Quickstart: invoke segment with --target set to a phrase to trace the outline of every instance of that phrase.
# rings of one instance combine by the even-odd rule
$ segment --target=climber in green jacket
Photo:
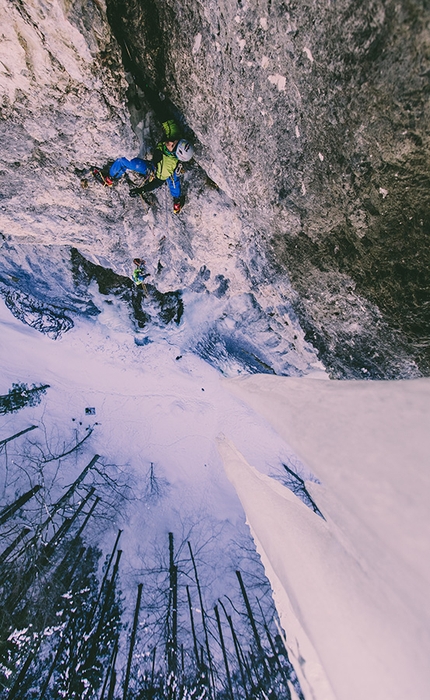
[[[132,274],[132,278],[137,286],[144,284],[146,278],[150,276],[146,269],[146,262],[140,258],[134,258],[133,261],[135,268]]]
[[[162,124],[165,135],[164,140],[160,141],[155,148],[152,160],[145,160],[137,157],[131,160],[124,158],[119,158],[111,165],[106,184],[113,184],[113,181],[124,175],[127,170],[131,170],[148,177],[147,182],[141,187],[130,190],[130,196],[136,196],[144,192],[149,192],[159,187],[167,181],[171,193],[173,197],[173,208],[175,213],[179,213],[182,206],[181,185],[178,173],[178,163],[190,161],[194,154],[193,146],[186,139],[180,138],[181,134],[178,125],[172,120],[167,120]]]

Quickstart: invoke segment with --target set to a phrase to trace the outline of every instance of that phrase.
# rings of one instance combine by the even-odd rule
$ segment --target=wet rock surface
[[[137,0],[42,5],[36,0],[30,3],[2,2],[2,42],[0,190],[1,276],[3,295],[10,286],[45,303],[91,314],[90,301],[78,295],[70,268],[71,247],[92,264],[129,277],[132,257],[142,255],[151,262],[156,281],[153,297],[182,290],[226,304],[194,345],[210,358],[212,348],[242,359],[249,371],[306,372],[312,364],[310,348],[313,344],[332,377],[410,377],[429,373],[430,300],[429,205],[429,20],[426,2],[338,1],[323,4],[284,2],[217,2]],[[179,218],[173,217],[166,187],[156,193],[154,207],[130,199],[125,181],[110,191],[91,181],[81,187],[90,164],[100,165],[119,156],[144,155],[161,134],[155,107],[160,94],[196,145],[196,160],[183,176],[187,203]],[[254,310],[249,325],[262,330],[258,349],[244,335],[247,300]],[[278,356],[267,354],[269,334],[277,341]],[[234,333],[225,328],[227,316]]]

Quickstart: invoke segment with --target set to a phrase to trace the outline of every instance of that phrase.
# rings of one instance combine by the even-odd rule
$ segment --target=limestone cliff
[[[3,294],[12,286],[41,300],[78,311],[89,306],[77,293],[71,247],[93,263],[128,277],[132,256],[143,253],[153,266],[155,285],[162,293],[180,289],[223,297],[227,304],[220,315],[245,328],[247,315],[264,326],[264,346],[275,343],[283,359],[276,363],[260,346],[259,359],[275,373],[304,372],[313,364],[311,342],[333,377],[399,377],[428,373],[428,201],[428,19],[424,2],[341,1],[320,3],[259,2],[148,0],[78,2],[1,0],[1,191],[0,230],[3,237],[1,275]],[[144,155],[160,134],[154,100],[160,93],[196,144],[196,160],[184,176],[187,206],[175,220],[165,188],[157,194],[156,205],[149,211],[130,198],[124,181],[112,192],[92,183],[82,187],[89,164],[102,164],[121,155]],[[209,357],[211,352],[210,332],[203,345]]]

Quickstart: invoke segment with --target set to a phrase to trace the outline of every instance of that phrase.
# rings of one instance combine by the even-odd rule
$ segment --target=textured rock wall
[[[181,350],[197,352],[227,373],[245,369],[295,374],[309,371],[318,361],[291,309],[292,290],[287,278],[270,270],[258,232],[244,221],[239,207],[194,163],[183,176],[188,203],[180,217],[174,216],[167,186],[158,191],[151,209],[129,196],[129,186],[124,180],[111,190],[102,187],[87,175],[89,164],[103,164],[116,157],[143,154],[161,136],[161,129],[143,94],[123,67],[121,51],[111,31],[104,2],[77,2],[0,0],[1,23],[0,50],[0,79],[2,147],[0,151],[0,292],[16,315],[46,333],[55,319],[72,318],[74,314],[95,315],[104,303],[104,294],[113,294],[134,310],[132,324],[126,323],[129,332],[144,324],[168,335],[167,323],[175,329],[182,295],[188,294],[185,311],[189,305],[192,323],[181,323]],[[144,300],[129,289],[132,260],[137,255],[145,258],[152,275],[149,298]],[[167,312],[171,299],[175,300],[174,313]],[[80,254],[84,260],[77,271],[76,260]],[[93,295],[94,284],[101,291]]]
[[[79,174],[91,163],[105,161],[110,152],[122,150],[131,143],[138,147],[125,105],[127,85],[118,46],[111,33],[102,3],[75,3],[65,7],[57,1],[43,3],[33,0],[27,3],[0,1],[2,40],[0,45],[2,68],[0,83],[2,102],[1,106],[0,229],[5,239],[13,245],[81,245],[99,255],[103,253],[109,258],[109,226],[105,225],[106,213],[110,219],[110,228],[120,220],[120,213],[112,205],[83,191],[79,184]]]
[[[182,113],[200,142],[199,163],[246,213],[262,237],[269,239],[273,258],[290,277],[302,300],[298,306],[302,321],[327,362],[359,362],[360,353],[389,374],[396,352],[406,351],[416,358],[423,371],[428,372],[429,298],[429,17],[427,3],[414,0],[402,3],[378,0],[329,0],[325,2],[231,1],[130,0],[126,3],[109,0],[110,16],[117,36],[126,40],[140,79],[165,92]]]
[[[43,301],[51,299],[70,308],[89,308],[86,300],[76,300],[69,249],[73,247],[94,263],[128,276],[132,257],[143,254],[157,272],[157,288],[164,292],[181,288],[218,295],[234,300],[245,294],[266,320],[267,339],[272,336],[289,360],[275,371],[306,370],[311,340],[333,376],[411,376],[428,371],[429,304],[428,187],[428,29],[425,3],[383,1],[307,3],[152,0],[78,2],[0,0],[2,34],[0,46],[1,133],[0,182],[1,284],[15,286]],[[94,183],[82,190],[80,180],[91,163],[101,164],[120,155],[142,154],[161,133],[151,106],[156,93],[162,92],[196,142],[196,162],[185,175],[187,206],[179,218],[172,217],[168,195],[160,190],[154,210],[144,212],[139,201],[130,200],[125,182],[113,191],[102,190]],[[299,317],[304,334],[297,326],[291,304]]]

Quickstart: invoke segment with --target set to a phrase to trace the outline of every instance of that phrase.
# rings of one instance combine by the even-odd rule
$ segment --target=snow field
[[[75,328],[55,342],[15,319],[2,302],[1,317],[2,392],[6,394],[13,381],[49,383],[51,387],[40,405],[3,418],[1,438],[34,422],[43,424],[49,432],[55,425],[60,430],[71,430],[81,422],[83,428],[96,422],[90,449],[128,475],[136,501],[131,503],[127,512],[119,515],[106,539],[111,542],[117,527],[123,528],[124,567],[131,570],[142,567],[139,551],[144,541],[181,528],[187,529],[206,520],[223,531],[219,544],[220,550],[232,539],[247,536],[242,508],[224,473],[215,440],[219,432],[228,432],[246,455],[267,472],[279,468],[280,463],[288,460],[291,453],[288,447],[264,421],[227,391],[218,372],[198,357],[189,353],[178,359],[181,349],[161,339],[144,346],[136,346],[132,333],[125,329],[121,318],[122,308],[105,304],[101,315],[95,320],[78,321]],[[146,503],[144,496],[151,461],[157,475],[166,485],[163,496],[154,503]],[[85,415],[85,407],[95,407],[95,416]],[[217,565],[222,575],[225,563],[221,557]],[[78,462],[76,472],[83,466]]]
[[[228,440],[219,442],[226,470],[239,495],[272,586],[280,615],[287,633],[287,643],[301,675],[304,689],[310,683],[310,697],[328,700],[327,681],[337,698],[359,699],[371,697],[380,700],[409,697],[426,699],[430,685],[428,655],[430,650],[428,589],[430,584],[429,549],[429,500],[430,482],[428,477],[430,385],[429,379],[393,382],[321,382],[310,379],[252,376],[225,381],[234,395],[241,398],[267,419],[292,446],[323,484],[309,483],[309,491],[326,518],[325,522],[302,504],[292,493],[254,468]]]

